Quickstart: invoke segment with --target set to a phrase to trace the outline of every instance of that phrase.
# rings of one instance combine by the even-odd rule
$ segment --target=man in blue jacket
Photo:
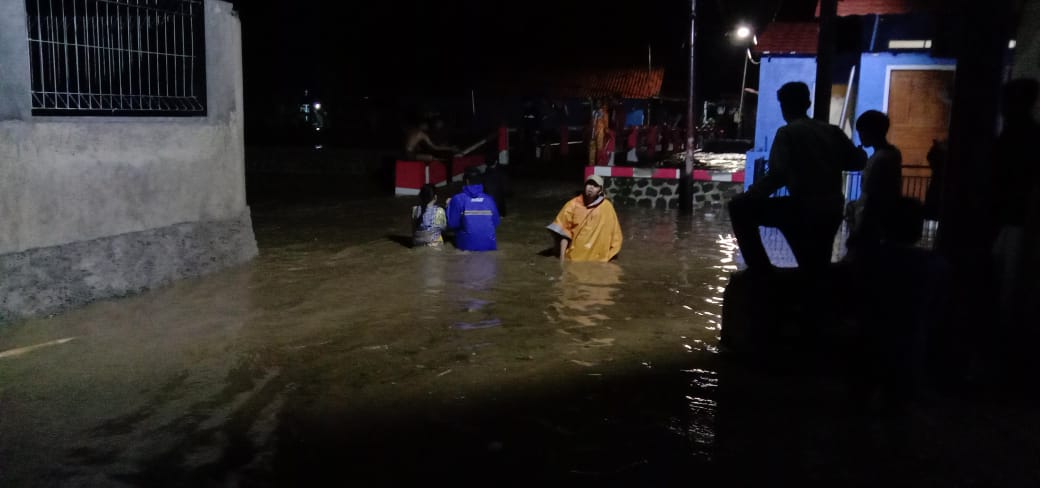
[[[455,244],[458,249],[468,251],[488,251],[497,249],[495,232],[500,220],[497,208],[492,197],[484,193],[482,184],[477,181],[480,174],[476,168],[468,168],[464,174],[463,181],[463,191],[450,199],[447,212],[447,228],[456,231]]]

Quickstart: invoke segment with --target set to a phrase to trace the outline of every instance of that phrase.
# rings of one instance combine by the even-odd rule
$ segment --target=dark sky
[[[655,66],[666,67],[666,90],[682,96],[686,80],[689,1],[678,0],[648,0],[620,3],[584,0],[528,0],[521,2],[463,0],[312,1],[236,0],[242,21],[247,93],[297,92],[308,86],[320,93],[339,92],[353,95],[463,93],[488,74],[560,68],[646,66],[649,45]],[[742,21],[762,28],[771,19],[789,20],[811,18],[815,0],[699,0],[698,5],[698,81],[703,97],[713,98],[739,91],[743,49],[729,41],[725,33]]]

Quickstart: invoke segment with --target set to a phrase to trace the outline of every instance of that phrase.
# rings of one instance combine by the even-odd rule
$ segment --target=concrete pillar
[[[832,62],[835,52],[835,41],[834,26],[837,15],[837,0],[821,0],[820,7],[818,47],[816,71],[816,81],[814,94],[813,119],[829,123],[832,81]]]
[[[13,120],[28,120],[31,114],[31,93],[29,69],[29,47],[26,28],[27,19],[24,1],[1,1],[0,6],[0,121]]]
[[[982,8],[968,0],[963,0],[958,3],[961,22],[957,52],[957,67],[951,117],[947,171],[937,249],[949,260],[953,271],[948,319],[954,339],[964,347],[980,339],[979,327],[990,330],[993,321],[992,304],[984,290],[990,290],[991,277],[989,271],[992,222],[990,212],[991,188],[990,165],[997,128],[1000,89],[1009,38],[1010,2],[1005,0],[990,1]]]

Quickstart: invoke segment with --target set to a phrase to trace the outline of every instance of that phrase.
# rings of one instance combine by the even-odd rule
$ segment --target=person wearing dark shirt
[[[773,268],[759,234],[759,226],[778,227],[787,240],[800,268],[818,270],[826,267],[830,260],[834,236],[841,223],[844,207],[842,170],[862,170],[866,161],[866,154],[855,146],[838,127],[811,119],[806,114],[811,105],[808,86],[800,81],[784,84],[778,91],[777,95],[786,124],[777,130],[770,153],[767,173],[744,193],[733,198],[729,204],[730,215],[735,236],[749,270]],[[787,187],[790,196],[771,198],[772,194],[782,187]]]
[[[497,157],[489,159],[482,178],[484,188],[484,192],[492,197],[498,210],[500,217],[507,217],[507,198],[510,194],[508,176],[498,162]]]
[[[852,227],[848,241],[849,251],[864,247],[877,246],[881,237],[881,218],[888,214],[888,210],[902,195],[902,159],[901,152],[887,140],[887,133],[890,125],[888,116],[878,111],[871,110],[863,113],[855,123],[863,146],[873,148],[874,152],[867,161],[861,177],[861,189],[860,198],[853,203]]]
[[[947,295],[946,285],[950,275],[950,265],[935,252],[915,246],[921,237],[924,220],[924,207],[916,198],[898,197],[886,207],[879,219],[879,241],[877,246],[865,248],[853,266],[854,316],[858,331],[858,354],[853,356],[856,374],[852,399],[859,407],[868,407],[876,402],[891,434],[905,437],[910,406],[923,375],[929,337],[934,332]]]
[[[1026,232],[1031,207],[1040,199],[1040,171],[1036,163],[1035,147],[1040,138],[1040,125],[1034,119],[1032,113],[1040,91],[1037,81],[1032,79],[1014,79],[1004,86],[1002,109],[1004,127],[996,142],[993,163],[993,217],[996,225],[993,252],[996,283],[999,295],[998,316],[1002,333],[1009,340],[1013,340],[1009,334],[1020,330],[1026,322],[1025,306],[1028,302],[1026,273],[1037,244],[1030,239]]]

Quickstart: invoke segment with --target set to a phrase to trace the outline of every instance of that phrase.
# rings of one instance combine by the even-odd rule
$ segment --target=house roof
[[[816,54],[819,32],[819,25],[815,22],[775,22],[768,25],[758,38],[758,44],[754,46],[753,50],[758,53],[769,54]]]
[[[590,97],[605,96],[619,96],[623,98],[638,99],[646,99],[659,96],[664,76],[664,68],[658,68],[653,70],[637,69],[603,70],[580,73],[561,79],[559,85],[555,88],[560,91],[559,95]]]
[[[526,76],[512,73],[507,77],[491,82],[497,90],[516,95],[541,95],[570,98],[603,97],[617,97],[631,99],[647,99],[659,96],[664,77],[664,68],[656,68],[649,70],[644,68],[620,69],[605,69],[556,72],[552,73],[542,72],[530,72]]]
[[[859,15],[868,15],[877,14],[881,15],[892,14],[903,14],[911,12],[910,0],[838,0],[837,7],[837,14],[839,17]],[[815,16],[819,18],[820,12],[820,4],[818,1],[816,7]]]

